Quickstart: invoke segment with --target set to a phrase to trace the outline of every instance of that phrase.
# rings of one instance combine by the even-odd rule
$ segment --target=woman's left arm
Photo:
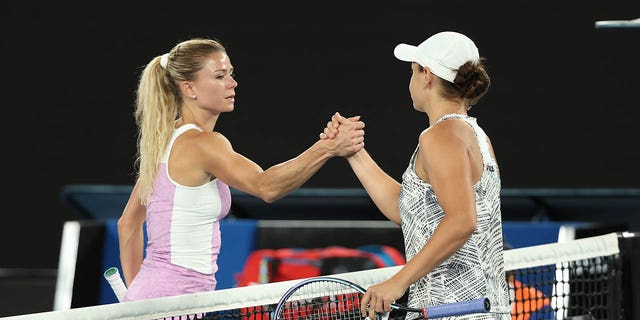
[[[141,268],[144,253],[144,235],[143,226],[146,215],[146,208],[142,205],[138,186],[137,182],[133,189],[129,199],[121,216],[118,221],[118,231],[120,258],[123,274],[127,288]]]
[[[446,121],[433,128],[422,133],[419,140],[420,146],[416,167],[416,171],[421,170],[428,174],[428,179],[444,212],[444,216],[436,228],[433,234],[423,248],[406,264],[400,277],[404,278],[402,282],[410,284],[418,280],[436,267],[462,247],[475,231],[477,222],[474,185],[470,155],[461,131],[468,128],[466,124],[455,121]]]

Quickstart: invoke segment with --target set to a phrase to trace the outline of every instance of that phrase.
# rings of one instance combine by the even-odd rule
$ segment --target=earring
[[[192,95],[192,99],[196,100],[194,99],[196,99],[196,95],[194,95],[196,94]]]

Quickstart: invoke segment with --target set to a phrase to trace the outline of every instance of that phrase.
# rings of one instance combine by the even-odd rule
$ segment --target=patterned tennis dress
[[[231,198],[229,187],[218,178],[197,187],[182,186],[169,177],[168,160],[173,143],[179,135],[189,130],[202,130],[193,124],[187,124],[176,129],[161,163],[159,171],[154,182],[152,195],[147,207],[146,228],[148,238],[145,257],[140,270],[131,283],[123,301],[144,299],[214,290],[216,286],[215,273],[218,269],[217,260],[221,244],[221,236],[219,222],[229,213]]]
[[[496,161],[491,154],[486,134],[477,124],[475,118],[458,114],[448,114],[438,119],[434,124],[453,118],[463,120],[472,127],[478,140],[484,165],[484,169],[480,179],[474,186],[477,215],[477,227],[468,241],[455,253],[425,276],[410,286],[408,305],[412,307],[423,307],[486,297],[490,299],[491,313],[460,316],[455,319],[511,319],[507,287],[504,270],[502,228],[500,202],[501,181]],[[432,235],[445,214],[431,185],[423,181],[415,172],[415,161],[418,150],[418,146],[412,156],[408,167],[403,174],[399,202],[402,229],[404,237],[407,260],[412,259],[424,246]],[[407,319],[414,319],[420,316],[416,313],[407,313]]]

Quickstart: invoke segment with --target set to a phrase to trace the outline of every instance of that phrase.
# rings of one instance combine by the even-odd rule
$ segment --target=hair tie
[[[169,53],[166,53],[162,55],[160,60],[160,64],[162,68],[166,69],[167,67],[168,62],[169,58]]]

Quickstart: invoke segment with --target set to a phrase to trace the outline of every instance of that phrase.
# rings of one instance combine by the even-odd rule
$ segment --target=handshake
[[[323,131],[319,135],[321,141],[329,144],[330,153],[335,156],[340,156],[349,157],[353,155],[364,148],[364,122],[360,121],[360,116],[355,116],[347,118],[336,112],[327,123],[327,124]]]

